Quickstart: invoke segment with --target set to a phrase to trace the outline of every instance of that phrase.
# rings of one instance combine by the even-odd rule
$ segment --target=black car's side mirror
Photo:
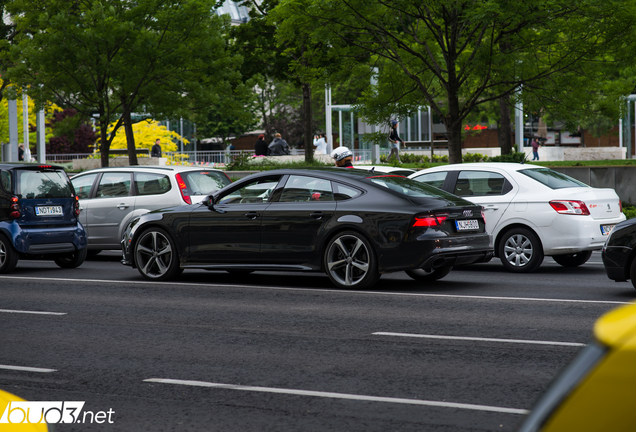
[[[204,199],[203,204],[205,204],[210,210],[215,211],[219,213],[225,213],[225,211],[217,208],[215,207],[216,201],[213,195],[209,195]]]

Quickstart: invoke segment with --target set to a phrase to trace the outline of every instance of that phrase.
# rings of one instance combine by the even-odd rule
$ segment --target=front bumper
[[[629,279],[629,275],[628,260],[632,253],[632,248],[621,246],[605,246],[602,251],[602,258],[606,273],[609,278],[617,282],[623,282]]]

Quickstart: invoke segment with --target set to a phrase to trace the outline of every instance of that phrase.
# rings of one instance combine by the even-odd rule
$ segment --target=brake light
[[[620,199],[619,202],[619,213],[622,212],[622,203]]]
[[[188,204],[192,204],[191,198],[190,197],[187,193],[187,186],[186,184],[179,173],[177,173],[175,177],[178,184],[181,195],[184,202]]]
[[[448,216],[448,214],[436,214],[438,215],[424,216],[416,216],[412,227],[424,227],[441,226],[444,222]]]
[[[77,196],[75,196],[74,210],[74,214],[77,216],[81,215],[80,214],[80,208],[79,197]]]
[[[9,216],[13,219],[17,219],[21,217],[21,211],[18,197],[14,196],[11,199],[10,211]]]
[[[484,209],[482,206],[481,213],[482,219],[484,224],[484,228],[486,224],[486,218]]]
[[[557,213],[563,214],[580,215],[590,215],[589,210],[584,202],[575,200],[556,200],[553,201],[548,202]]]

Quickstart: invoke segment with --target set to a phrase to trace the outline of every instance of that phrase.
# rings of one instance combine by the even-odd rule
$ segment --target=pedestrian
[[[397,129],[398,124],[398,120],[391,120],[391,129],[388,138],[390,145],[390,150],[389,161],[394,154],[398,163],[401,163],[399,155],[399,143],[404,143],[402,139],[399,137]]]
[[[268,146],[265,140],[265,135],[263,134],[259,134],[258,139],[254,145],[254,155],[257,156],[266,156],[268,152]]]
[[[340,146],[332,151],[331,156],[334,160],[336,166],[338,167],[353,168],[352,162],[353,154],[350,149],[344,146]]]
[[[162,151],[160,143],[160,138],[156,139],[155,143],[152,147],[151,152],[151,157],[158,157],[158,158],[162,157]]]
[[[269,144],[268,149],[268,156],[276,156],[289,155],[290,153],[289,146],[287,142],[281,138],[281,133],[276,133],[273,141]]]
[[[539,160],[539,157],[538,150],[541,146],[535,138],[533,138],[532,142],[531,140],[531,145],[533,153],[533,161],[535,160]]]
[[[326,154],[327,144],[326,139],[326,135],[325,133],[321,133],[321,134],[314,136],[313,144],[316,148],[315,149],[314,154]]]
[[[18,148],[18,160],[20,161],[24,161],[24,144],[20,144]]]

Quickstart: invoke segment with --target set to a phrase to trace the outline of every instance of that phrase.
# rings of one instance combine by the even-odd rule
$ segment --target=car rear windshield
[[[520,170],[519,172],[527,176],[552,189],[557,189],[577,187],[589,187],[588,185],[564,174],[547,168],[541,168],[537,169],[528,169]]]
[[[430,185],[400,176],[390,175],[386,175],[382,176],[378,176],[368,177],[369,180],[376,184],[410,197],[429,197],[434,198],[445,197],[443,198],[454,197],[450,194]]]
[[[74,196],[68,177],[63,170],[47,169],[39,170],[17,170],[17,177],[15,193],[25,199],[54,198],[73,198]]]
[[[190,195],[208,195],[222,188],[231,183],[228,177],[224,173],[216,171],[191,171],[189,172],[182,172],[181,175],[183,179],[186,183],[190,191]]]

